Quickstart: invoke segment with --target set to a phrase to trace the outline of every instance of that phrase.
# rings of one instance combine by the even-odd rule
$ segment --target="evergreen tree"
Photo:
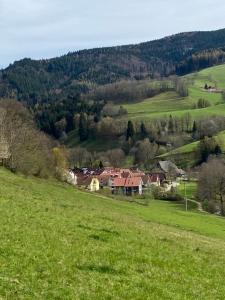
[[[197,125],[195,120],[193,123],[192,131],[194,135],[195,134],[197,130]]]
[[[79,125],[79,133],[80,141],[84,141],[88,139],[88,126],[86,114],[82,113],[80,114]]]
[[[66,130],[67,133],[73,130],[74,130],[75,126],[74,122],[74,118],[72,114],[67,114],[66,119],[67,123]]]
[[[142,121],[140,129],[141,133],[141,136],[144,138],[146,138],[147,134],[147,131],[144,123]]]
[[[127,129],[126,139],[128,142],[129,138],[133,138],[135,131],[134,132],[134,127],[132,121],[129,120],[128,122]]]
[[[222,150],[221,147],[217,144],[214,151],[216,153],[214,154],[218,156],[222,154]]]
[[[171,114],[170,116],[168,125],[168,129],[170,133],[173,133],[174,131],[174,122]]]

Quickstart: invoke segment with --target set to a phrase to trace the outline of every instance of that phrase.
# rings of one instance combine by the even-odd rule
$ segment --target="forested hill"
[[[134,45],[86,50],[70,53],[64,56],[47,60],[38,60],[24,59],[11,65],[0,73],[0,97],[15,97],[28,103],[35,104],[40,101],[45,102],[51,99],[73,97],[89,89],[91,83],[100,85],[114,82],[123,79],[141,79],[176,74],[180,75],[224,62],[225,60],[225,29],[222,30],[207,32],[197,32],[183,33],[157,40]]]

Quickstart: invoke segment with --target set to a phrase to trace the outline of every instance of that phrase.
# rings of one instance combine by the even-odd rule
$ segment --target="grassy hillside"
[[[16,176],[0,168],[0,225],[1,229],[0,258],[0,298],[5,299],[187,299],[224,299],[225,289],[223,282],[225,274],[224,268],[225,256],[224,250],[225,244],[224,219],[210,215],[191,211],[186,213],[181,205],[158,201],[151,201],[148,207],[114,200],[78,191],[71,187],[59,183]]]
[[[168,157],[179,161],[180,164],[186,165],[186,161],[188,161],[187,164],[189,164],[191,167],[194,161],[190,158],[197,156],[195,155],[199,145],[199,141],[196,142],[194,142],[175,149],[171,151],[160,156],[160,157],[164,159],[168,158]],[[224,131],[219,134],[216,137],[218,140],[221,147],[221,149],[225,154],[225,131]]]
[[[210,93],[203,90],[205,83],[209,85],[216,86],[220,89],[225,89],[225,65],[218,66],[206,69],[200,72],[185,76],[191,83],[189,89],[189,96],[184,98],[179,97],[176,93],[173,92],[163,93],[152,98],[147,99],[142,102],[131,104],[126,104],[123,106],[127,109],[128,113],[127,118],[136,120],[141,119],[162,118],[162,117],[171,115],[174,116],[181,116],[187,113],[189,113],[195,118],[207,116],[220,115],[225,115],[225,104],[222,98],[222,94]],[[194,104],[196,104],[199,98],[204,98],[210,102],[211,106],[206,108],[200,109],[193,109]]]

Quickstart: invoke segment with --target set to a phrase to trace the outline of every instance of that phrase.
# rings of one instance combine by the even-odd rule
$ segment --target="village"
[[[97,192],[103,189],[108,189],[112,194],[119,195],[129,196],[142,195],[149,191],[150,187],[161,187],[165,192],[169,192],[172,188],[176,188],[180,183],[181,181],[186,179],[186,174],[184,170],[180,169],[171,161],[158,161],[148,172],[144,172],[139,169],[134,167],[130,168],[116,168],[112,167],[100,168],[75,168],[69,170],[67,178],[68,183],[91,192]]]

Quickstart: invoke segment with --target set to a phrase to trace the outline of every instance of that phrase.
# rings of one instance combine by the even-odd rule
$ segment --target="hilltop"
[[[134,45],[86,50],[70,53],[61,57],[45,60],[37,60],[25,59],[16,62],[1,72],[0,92],[0,96],[7,97],[12,95],[23,101],[31,104],[48,101],[52,99],[62,98],[69,95],[75,95],[80,92],[84,92],[91,87],[92,84],[102,85],[126,79],[142,79],[160,77],[164,77],[173,74],[179,75],[208,67],[225,61],[225,29],[220,30],[205,32],[194,32],[182,33],[157,40]]]
[[[14,98],[20,101],[28,107],[39,128],[64,144],[72,148],[77,146],[85,148],[92,153],[87,153],[81,149],[82,157],[82,164],[97,164],[101,161],[107,165],[115,162],[115,157],[118,164],[145,164],[146,169],[149,165],[150,161],[159,155],[164,154],[178,147],[195,142],[204,136],[213,135],[225,129],[223,121],[225,108],[225,90],[224,74],[225,70],[224,59],[224,52],[225,30],[210,32],[196,32],[179,34],[159,40],[136,45],[79,51],[62,57],[48,60],[34,61],[27,59],[15,63],[1,72],[0,81],[0,96]],[[142,147],[149,149],[148,162],[143,162]],[[127,131],[128,121],[133,122],[130,126],[131,136],[127,137]],[[217,90],[213,92],[204,88],[206,84]],[[142,143],[144,139],[149,139],[148,147]],[[193,135],[193,122],[198,132]],[[81,156],[75,151],[73,157]],[[117,152],[112,153],[112,149],[116,148]],[[72,160],[71,165],[78,163]],[[136,66],[141,60],[141,66]],[[209,68],[205,68],[212,65],[218,65]],[[105,150],[110,151],[104,155]],[[209,127],[211,131],[207,132]]]
[[[0,168],[0,178],[1,182],[0,193],[1,208],[0,213],[0,224],[2,229],[0,250],[2,254],[1,258],[0,283],[1,281],[0,297],[4,298],[79,299],[179,299],[183,298],[192,299],[223,299],[225,293],[223,279],[225,275],[223,265],[225,258],[223,249],[225,245],[224,219],[192,210],[186,213],[182,204],[151,200],[149,206],[142,206],[132,203],[123,202],[77,190],[72,187],[53,181],[28,178],[16,175]]]

